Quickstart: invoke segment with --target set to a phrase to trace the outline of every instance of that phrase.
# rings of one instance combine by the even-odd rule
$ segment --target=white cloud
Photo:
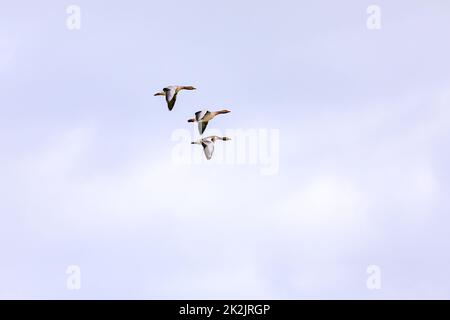
[[[306,232],[329,231],[335,228],[344,227],[345,229],[354,227],[362,222],[366,211],[367,204],[363,194],[352,184],[352,182],[342,178],[337,178],[330,176],[320,176],[309,182],[306,186],[290,195],[290,197],[286,202],[285,211],[294,216],[296,225],[301,225]]]
[[[241,167],[172,165],[169,145],[165,150],[144,149],[129,155],[128,160],[117,167],[97,171],[90,168],[89,159],[99,156],[96,146],[96,130],[82,127],[67,131],[49,145],[40,147],[19,165],[23,173],[10,183],[23,197],[28,214],[23,221],[37,231],[52,235],[70,230],[80,234],[115,239],[118,234],[130,234],[144,230],[150,239],[164,242],[160,250],[156,243],[153,254],[162,258],[170,270],[162,273],[162,267],[152,265],[153,256],[143,257],[140,252],[134,257],[149,270],[149,276],[141,281],[162,277],[159,282],[148,283],[148,295],[215,297],[241,296],[246,299],[259,293],[262,298],[312,293],[321,296],[321,290],[332,288],[336,298],[345,290],[345,280],[352,280],[355,286],[359,286],[357,270],[362,269],[361,287],[365,285],[364,272],[366,265],[359,264],[370,240],[385,243],[397,237],[392,231],[399,226],[420,227],[428,222],[430,206],[436,204],[442,183],[427,146],[427,142],[439,140],[446,129],[439,123],[446,123],[445,108],[430,107],[433,111],[425,120],[420,118],[400,130],[397,124],[414,109],[403,107],[387,110],[380,107],[351,114],[343,114],[323,124],[320,119],[311,119],[311,127],[299,129],[315,138],[299,142],[298,149],[309,157],[288,156],[297,161],[295,168],[281,161],[280,176],[266,180],[255,171]],[[333,285],[337,278],[341,279],[342,289]],[[141,249],[146,247],[133,239],[133,245]],[[240,283],[245,285],[245,290],[238,291],[235,286]],[[347,272],[347,265],[353,263],[352,272]],[[293,174],[283,175],[284,170],[293,170]],[[202,264],[193,264],[193,260],[202,260]],[[328,132],[320,131],[326,125]],[[282,284],[273,284],[279,278]],[[286,268],[290,273],[281,274]],[[130,267],[125,260],[124,268]]]
[[[242,203],[251,198],[240,198],[242,182],[227,174],[232,168],[225,168],[219,165],[193,166],[179,166],[171,162],[170,147],[162,152],[155,152],[150,145],[148,150],[141,150],[134,154],[129,154],[129,160],[117,167],[96,171],[91,170],[89,160],[98,157],[103,161],[109,162],[96,151],[96,129],[80,127],[60,134],[58,138],[46,146],[40,146],[37,152],[32,153],[18,164],[20,174],[10,181],[27,202],[19,204],[26,207],[27,223],[38,230],[52,224],[51,232],[64,232],[65,228],[96,231],[101,227],[104,231],[128,228],[152,228],[156,232],[164,232],[157,227],[161,220],[170,218],[179,223],[190,225],[201,223],[207,226],[211,221],[211,214],[220,213],[227,217],[240,215],[234,209],[235,203]],[[258,176],[257,169],[252,171]],[[233,200],[224,202],[224,198]],[[161,155],[155,159],[155,154]]]

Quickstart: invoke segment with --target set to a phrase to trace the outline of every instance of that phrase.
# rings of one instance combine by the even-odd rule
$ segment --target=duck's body
[[[169,110],[170,112],[173,108],[175,104],[177,97],[178,93],[182,90],[196,90],[196,88],[192,86],[169,86],[164,88],[162,92],[158,92],[153,96],[165,96],[167,104]]]
[[[202,145],[207,160],[211,159],[214,152],[214,144],[216,140],[221,140],[226,141],[231,140],[230,138],[226,137],[212,136],[208,136],[210,137],[203,138],[197,141],[193,142],[190,143],[193,144],[197,144]]]
[[[198,124],[198,129],[200,134],[203,134],[207,126],[209,121],[210,121],[215,117],[220,114],[225,114],[231,112],[231,111],[225,109],[223,110],[211,112],[207,110],[205,110],[199,111],[195,113],[195,118],[192,118],[187,121],[190,122],[197,122]]]

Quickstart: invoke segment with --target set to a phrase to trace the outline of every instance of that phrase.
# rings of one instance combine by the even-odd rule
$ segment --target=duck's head
[[[165,96],[165,92],[158,92],[153,95],[155,96]]]
[[[192,86],[184,86],[183,88],[186,90],[196,90],[196,88]]]
[[[231,111],[227,109],[222,109],[224,110],[221,110],[222,115],[223,114],[230,113]]]
[[[232,139],[228,137],[227,137],[223,137],[222,140],[224,141],[228,141]]]

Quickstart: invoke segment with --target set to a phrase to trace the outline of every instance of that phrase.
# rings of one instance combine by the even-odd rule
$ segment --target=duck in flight
[[[215,117],[220,114],[224,114],[232,112],[230,111],[225,109],[223,110],[211,112],[207,110],[205,110],[199,111],[195,113],[195,117],[188,120],[188,122],[197,122],[198,124],[198,129],[200,134],[203,134],[207,126],[209,121],[210,121]]]
[[[169,86],[164,88],[161,92],[157,92],[154,96],[165,96],[169,111],[171,111],[173,108],[175,104],[178,93],[182,90],[196,90],[196,88],[192,86]]]
[[[228,141],[232,139],[226,137],[212,136],[208,136],[210,137],[203,138],[197,141],[191,142],[191,144],[195,144],[202,145],[204,150],[205,155],[207,160],[211,160],[214,150],[214,144],[216,140]]]

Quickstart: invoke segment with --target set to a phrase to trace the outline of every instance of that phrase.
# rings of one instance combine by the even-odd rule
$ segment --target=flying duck
[[[181,90],[196,90],[196,88],[192,86],[169,86],[164,88],[162,92],[158,92],[153,96],[165,96],[169,111],[171,111],[172,110],[174,106],[176,101],[177,95]]]
[[[205,155],[207,160],[211,160],[214,150],[214,144],[216,140],[221,140],[226,141],[231,140],[230,138],[226,137],[212,136],[208,136],[210,137],[203,138],[197,141],[193,142],[190,143],[193,144],[198,144],[203,146]]]
[[[195,118],[192,118],[187,121],[190,122],[197,122],[198,124],[198,129],[200,134],[203,134],[207,126],[209,121],[210,121],[215,117],[220,114],[225,114],[231,112],[231,111],[225,109],[223,110],[211,112],[207,110],[205,110],[199,111],[195,113]]]

